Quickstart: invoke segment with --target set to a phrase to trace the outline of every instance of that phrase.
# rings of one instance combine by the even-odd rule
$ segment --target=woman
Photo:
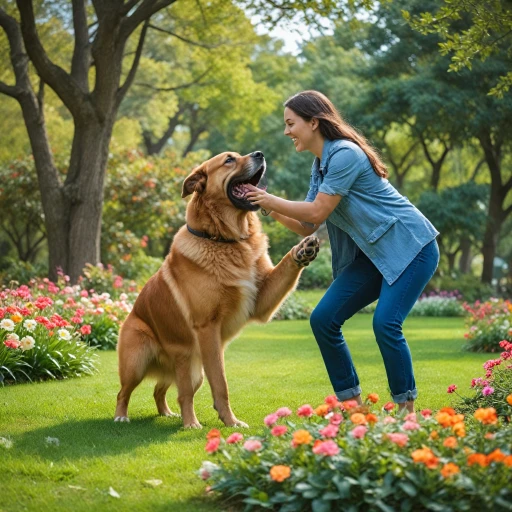
[[[373,328],[384,362],[392,398],[399,408],[413,412],[417,394],[410,351],[402,332],[402,324],[436,269],[439,261],[439,251],[435,239],[439,232],[420,212],[387,181],[387,169],[377,153],[362,135],[345,122],[327,97],[316,91],[304,91],[288,99],[284,109],[285,135],[291,138],[298,152],[309,151],[316,157],[313,163],[309,191],[304,202],[288,201],[251,186],[247,196],[253,203],[270,212],[272,217],[293,231],[304,236],[312,234],[322,222],[326,221],[332,252],[333,282],[311,315],[311,326],[321,351],[334,390],[339,400],[353,399],[361,404],[361,386],[341,329],[344,322],[365,306],[379,299],[373,319]]]

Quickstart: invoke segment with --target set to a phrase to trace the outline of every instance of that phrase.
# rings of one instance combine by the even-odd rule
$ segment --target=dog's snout
[[[257,152],[253,152],[251,155],[253,158],[262,159],[264,158],[264,156],[263,152],[259,151],[255,151]]]

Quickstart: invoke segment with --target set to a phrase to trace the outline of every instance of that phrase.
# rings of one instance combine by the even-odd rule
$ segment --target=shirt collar
[[[335,141],[333,140],[325,139],[322,151],[322,157],[320,161],[316,156],[313,165],[313,167],[318,173],[320,170],[323,175],[324,171],[330,149],[332,145]]]

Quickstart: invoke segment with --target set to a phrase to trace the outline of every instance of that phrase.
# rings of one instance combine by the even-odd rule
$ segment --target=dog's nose
[[[254,158],[258,158],[260,159],[264,158],[264,154],[260,151],[255,151],[257,152],[254,152],[250,155]]]

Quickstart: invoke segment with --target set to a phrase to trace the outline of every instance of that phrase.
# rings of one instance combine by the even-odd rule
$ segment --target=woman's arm
[[[300,222],[306,222],[318,225],[325,221],[341,200],[341,196],[337,194],[332,195],[319,192],[313,202],[305,202],[289,201],[273,195],[249,185],[251,191],[247,193],[247,197],[251,203],[256,204],[263,208],[296,220]]]
[[[271,212],[270,216],[292,231],[302,236],[308,236],[312,234],[317,230],[319,226],[311,223],[301,222],[276,212]]]

